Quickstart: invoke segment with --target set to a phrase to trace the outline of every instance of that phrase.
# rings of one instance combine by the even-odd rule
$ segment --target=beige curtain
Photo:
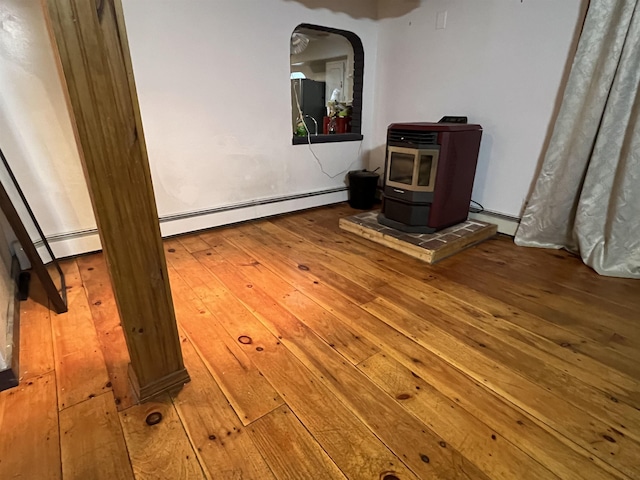
[[[553,248],[566,248],[580,254],[584,262],[603,275],[640,278],[640,93],[640,0],[591,0],[561,107],[541,170],[515,238],[517,245]]]

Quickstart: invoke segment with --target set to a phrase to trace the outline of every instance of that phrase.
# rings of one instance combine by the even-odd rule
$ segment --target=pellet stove
[[[379,223],[403,231],[414,233],[430,233],[467,220],[482,132],[481,125],[450,123],[394,123],[388,129],[383,194],[383,206],[378,218]]]

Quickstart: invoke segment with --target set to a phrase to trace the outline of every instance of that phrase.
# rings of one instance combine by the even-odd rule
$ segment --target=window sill
[[[308,144],[310,138],[311,144],[314,144],[340,142],[361,141],[363,139],[363,135],[356,133],[345,133],[343,134],[332,134],[326,135],[322,134],[316,135],[312,135],[309,137],[302,137],[294,136],[292,140],[292,145],[303,145]]]

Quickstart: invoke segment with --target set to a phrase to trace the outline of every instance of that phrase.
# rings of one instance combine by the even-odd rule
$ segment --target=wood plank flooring
[[[357,212],[342,204],[165,240],[165,249],[185,363],[193,380],[182,389],[137,406],[127,381],[128,356],[103,256],[95,254],[63,262],[69,288],[69,312],[60,316],[49,312],[38,284],[32,286],[33,297],[22,304],[21,386],[0,393],[0,479],[108,479],[419,479],[640,479],[640,281],[600,277],[567,252],[519,248],[509,238],[499,236],[432,266],[339,229],[339,219]]]

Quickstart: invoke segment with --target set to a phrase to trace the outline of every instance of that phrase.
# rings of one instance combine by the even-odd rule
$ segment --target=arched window
[[[318,143],[361,140],[362,96],[364,64],[364,53],[361,39],[353,32],[308,24],[300,24],[291,35],[290,52],[293,144]]]

